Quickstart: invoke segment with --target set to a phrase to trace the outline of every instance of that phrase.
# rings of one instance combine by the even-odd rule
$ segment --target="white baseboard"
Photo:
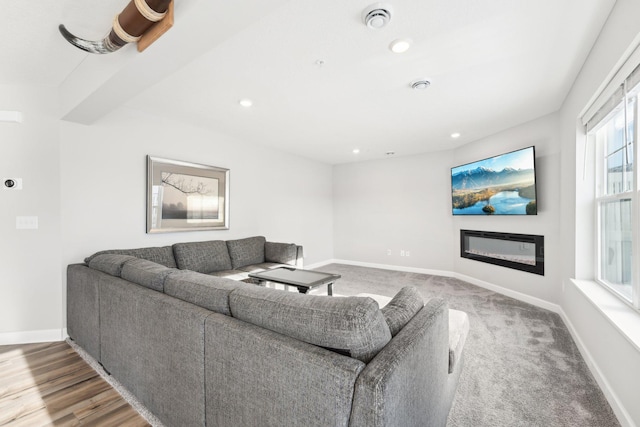
[[[465,275],[457,273],[452,273],[452,276],[456,278],[475,285],[515,299],[535,306],[541,308],[560,314],[562,310],[560,306],[557,304],[552,303],[545,300],[515,291],[484,281]]]
[[[46,342],[55,342],[63,340],[63,333],[62,329],[52,329],[48,330],[24,331],[16,332],[0,333],[0,345],[9,345],[22,344]]]
[[[586,347],[566,313],[560,308],[559,314],[564,322],[590,371],[594,377],[600,388],[605,396],[622,427],[636,427],[635,423],[620,401],[617,395],[600,369],[598,365]]]

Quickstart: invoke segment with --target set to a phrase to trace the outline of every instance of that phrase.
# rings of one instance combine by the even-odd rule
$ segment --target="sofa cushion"
[[[401,289],[381,310],[388,325],[393,337],[420,311],[424,305],[424,301],[416,288],[412,286],[408,286]]]
[[[164,283],[167,276],[178,271],[177,269],[167,267],[144,259],[135,258],[128,261],[122,266],[121,278],[160,292],[164,292]]]
[[[233,317],[306,342],[340,352],[367,363],[390,341],[391,335],[386,322],[376,302],[370,298],[348,297],[335,297],[315,295],[307,295],[253,286],[246,286],[233,291],[229,298],[230,309]]]
[[[137,259],[134,257],[129,255],[109,254],[105,253],[91,257],[91,259],[87,262],[90,268],[103,272],[120,278],[123,266],[126,262]]]
[[[234,280],[216,277],[202,274],[191,271],[180,271],[174,274],[170,274],[166,279],[164,285],[164,292],[168,295],[213,311],[227,315],[230,315],[229,302],[229,296],[232,291],[240,287],[250,286]]]
[[[177,266],[174,257],[172,246],[165,246],[163,247],[153,247],[133,249],[119,249],[100,251],[86,258],[85,263],[89,264],[94,257],[104,254],[110,254],[129,255],[134,257],[148,260],[172,268],[176,268]]]
[[[261,263],[265,261],[265,245],[266,239],[262,235],[253,237],[235,240],[230,240],[226,242],[233,269],[237,269],[244,266]]]
[[[173,249],[177,265],[179,269],[190,270],[206,274],[217,271],[227,270],[231,269],[231,260],[228,252],[226,242],[217,240],[219,241],[206,241],[200,242],[178,243],[173,245]]]
[[[291,265],[296,265],[297,257],[297,245],[293,244],[272,242],[265,242],[264,249],[265,262],[277,263]]]

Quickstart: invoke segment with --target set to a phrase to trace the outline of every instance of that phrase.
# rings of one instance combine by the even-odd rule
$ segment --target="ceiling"
[[[175,0],[175,26],[142,54],[131,45],[109,55],[91,55],[72,47],[59,35],[57,27],[61,22],[78,37],[98,40],[108,33],[114,15],[123,9],[128,0],[4,0],[0,24],[0,84],[48,85],[60,88],[62,119],[90,125],[117,107],[132,108],[224,133],[238,139],[333,164],[388,157],[388,152],[401,156],[453,148],[559,110],[616,0],[390,0],[392,19],[383,29],[370,29],[362,23],[361,13],[373,0],[241,0],[232,2],[217,0]],[[391,41],[398,38],[412,38],[412,47],[404,54],[394,54],[388,48]],[[427,90],[411,90],[411,81],[426,77],[433,83]],[[254,105],[246,109],[237,102],[247,97]],[[456,139],[450,138],[453,131],[462,134]],[[0,101],[0,109],[10,109]]]

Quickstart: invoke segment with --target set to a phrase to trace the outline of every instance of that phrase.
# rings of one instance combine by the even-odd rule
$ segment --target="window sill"
[[[639,352],[640,350],[640,313],[622,301],[617,297],[597,283],[592,281],[584,280],[571,279],[572,282],[585,296]]]

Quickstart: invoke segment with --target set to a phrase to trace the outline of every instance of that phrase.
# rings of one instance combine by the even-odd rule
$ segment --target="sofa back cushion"
[[[172,246],[165,246],[163,247],[153,247],[133,249],[117,249],[100,251],[86,258],[85,259],[85,263],[90,264],[90,262],[94,257],[105,254],[129,255],[134,257],[148,260],[172,268],[176,268],[177,266],[174,257]]]
[[[87,263],[90,268],[103,272],[116,277],[121,277],[122,268],[126,262],[137,259],[134,257],[129,255],[111,254],[106,253],[102,254],[97,254],[91,257]]]
[[[178,269],[190,270],[206,274],[218,271],[231,270],[231,260],[228,252],[226,242],[217,240],[219,241],[206,241],[200,242],[178,243],[173,245],[173,250]]]
[[[263,263],[265,262],[265,245],[266,239],[262,235],[253,237],[235,240],[230,240],[226,242],[233,269],[249,265]]]
[[[164,283],[169,274],[177,272],[178,270],[174,268],[170,268],[144,259],[135,258],[128,261],[122,266],[121,278],[151,289],[161,292],[164,292]]]
[[[265,242],[264,248],[265,248],[264,254],[266,262],[285,264],[295,266],[297,261],[297,245],[287,243]]]
[[[236,289],[230,294],[229,303],[232,316],[239,319],[305,342],[340,352],[367,363],[390,341],[391,335],[386,322],[376,302],[372,298],[350,297],[336,297],[301,294],[254,286],[249,286]]]
[[[199,306],[215,312],[230,315],[229,302],[229,297],[232,291],[240,287],[253,286],[239,281],[201,274],[191,271],[180,271],[167,277],[164,284],[164,292],[168,295]]]
[[[384,306],[381,310],[393,336],[395,336],[424,306],[424,302],[416,287],[408,286],[401,289],[391,300],[388,304]]]

